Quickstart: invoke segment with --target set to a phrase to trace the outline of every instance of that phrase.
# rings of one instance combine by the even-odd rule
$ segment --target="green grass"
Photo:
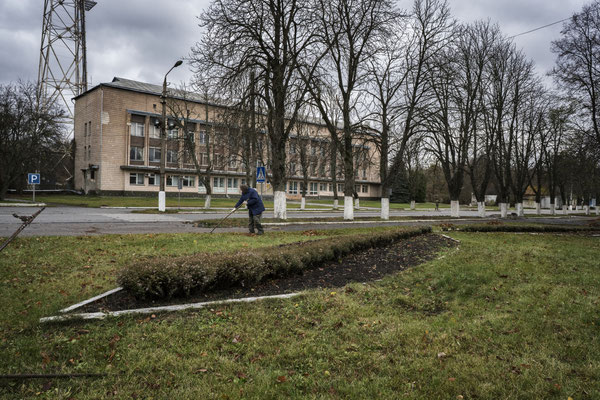
[[[217,219],[207,220],[199,220],[194,222],[198,227],[211,228],[217,226],[221,228],[244,227],[248,226],[248,218],[231,218],[231,217],[224,220]],[[344,222],[343,216],[338,217],[322,217],[300,218],[288,218],[284,220],[273,218],[262,218],[260,223],[302,223],[325,222]],[[401,221],[406,220],[408,221],[417,219],[422,220],[443,220],[454,221],[461,220],[448,216],[441,215],[437,216],[391,216],[388,221]],[[381,222],[380,218],[373,216],[360,216],[354,217],[354,221],[366,221]]]
[[[118,196],[94,196],[90,195],[86,196],[72,195],[36,195],[36,202],[41,202],[49,204],[88,207],[96,208],[104,206],[113,207],[145,207],[154,208],[158,207],[158,201],[157,197],[140,197]],[[176,196],[172,197],[166,197],[166,207],[191,207],[204,208],[204,197],[191,198],[183,197],[179,200]],[[233,196],[230,198],[215,198],[211,199],[211,207],[216,208],[233,208],[239,197]],[[24,196],[20,197],[16,196],[10,196],[14,199],[31,200],[31,196]],[[273,201],[264,201],[265,208],[273,208]],[[288,208],[300,208],[300,204],[292,203],[288,203]]]
[[[597,238],[563,235],[531,235],[463,233],[454,232],[450,234],[461,241],[459,251],[448,251],[444,257],[375,283],[311,291],[299,298],[215,307],[197,311],[64,324],[38,325],[36,319],[112,286],[115,268],[141,254],[176,254],[226,246],[231,249],[294,236],[268,233],[265,238],[236,235],[149,235],[82,238],[19,238],[0,260],[2,314],[0,347],[1,373],[106,372],[109,376],[99,379],[81,379],[0,383],[0,398],[96,399],[111,398],[238,399],[321,398],[498,399],[515,398],[544,399],[600,399],[600,273],[597,261],[600,245]]]

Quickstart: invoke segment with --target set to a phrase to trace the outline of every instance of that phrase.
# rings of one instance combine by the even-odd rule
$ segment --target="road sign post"
[[[33,187],[33,202],[35,202],[35,191],[36,185],[41,183],[41,178],[39,173],[28,173],[28,184],[32,185]]]
[[[256,178],[256,182],[261,184],[261,198],[263,194],[263,185],[266,180],[266,167],[264,166],[257,166]]]

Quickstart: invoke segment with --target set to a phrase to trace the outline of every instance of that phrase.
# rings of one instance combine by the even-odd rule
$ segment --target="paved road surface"
[[[193,227],[189,222],[204,219],[221,219],[229,211],[201,213],[157,214],[137,214],[128,209],[106,209],[63,206],[46,208],[20,235],[25,236],[70,235],[88,235],[126,233],[201,233],[210,231],[210,229]],[[13,212],[19,215],[30,215],[39,209],[32,207],[0,207],[0,237],[10,236],[20,225],[20,221],[12,216]],[[319,217],[341,217],[342,210],[336,212],[332,211],[319,212],[303,211],[288,211],[288,218],[305,218],[309,224],[311,219]],[[410,216],[416,219],[423,216],[449,216],[450,209],[443,209],[439,211],[427,210],[405,211],[391,211],[391,216]],[[552,218],[548,214],[548,218],[537,218],[532,221],[546,223],[570,223],[584,224],[597,217],[580,217]],[[330,228],[348,226],[344,224],[308,225],[297,226],[268,226],[268,230],[297,230]],[[379,217],[378,210],[360,210],[355,212],[355,216],[366,216]],[[477,211],[462,211],[460,215],[476,220]],[[231,231],[245,232],[246,228],[234,228],[230,229],[219,229],[215,232]],[[381,226],[380,222],[368,224],[363,223],[357,226]],[[272,210],[264,213],[264,218],[273,218]],[[415,222],[395,221],[392,224],[415,224]],[[246,217],[246,213],[239,210],[235,217]],[[499,212],[491,211],[490,217],[495,218],[499,217]],[[441,222],[424,221],[420,224],[437,224]],[[526,210],[526,214],[533,214],[534,210]],[[460,223],[455,219],[452,223]]]

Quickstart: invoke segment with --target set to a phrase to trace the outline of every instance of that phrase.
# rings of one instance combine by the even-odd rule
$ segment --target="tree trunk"
[[[460,216],[460,208],[459,201],[457,200],[451,200],[451,217],[455,218],[459,218]]]
[[[389,220],[390,209],[390,205],[389,198],[387,197],[381,197],[381,219],[384,220]]]

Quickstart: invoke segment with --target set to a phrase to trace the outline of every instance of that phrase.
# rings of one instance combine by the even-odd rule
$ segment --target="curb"
[[[11,203],[13,204],[7,203],[0,203],[0,207],[44,207],[48,206],[44,203]]]
[[[197,303],[191,303],[178,305],[155,307],[114,311],[104,312],[70,314],[46,317],[40,318],[39,323],[72,321],[77,320],[100,320],[109,317],[117,317],[123,315],[148,314],[154,313],[179,311],[191,309],[199,309],[214,305],[236,303],[247,303],[269,299],[285,299],[298,296],[302,293],[297,292],[287,294],[245,298],[221,300]],[[77,308],[78,304],[64,309],[64,310]],[[86,304],[92,301],[92,298],[85,301]],[[104,297],[108,292],[99,296]],[[121,288],[113,289],[115,291]]]

